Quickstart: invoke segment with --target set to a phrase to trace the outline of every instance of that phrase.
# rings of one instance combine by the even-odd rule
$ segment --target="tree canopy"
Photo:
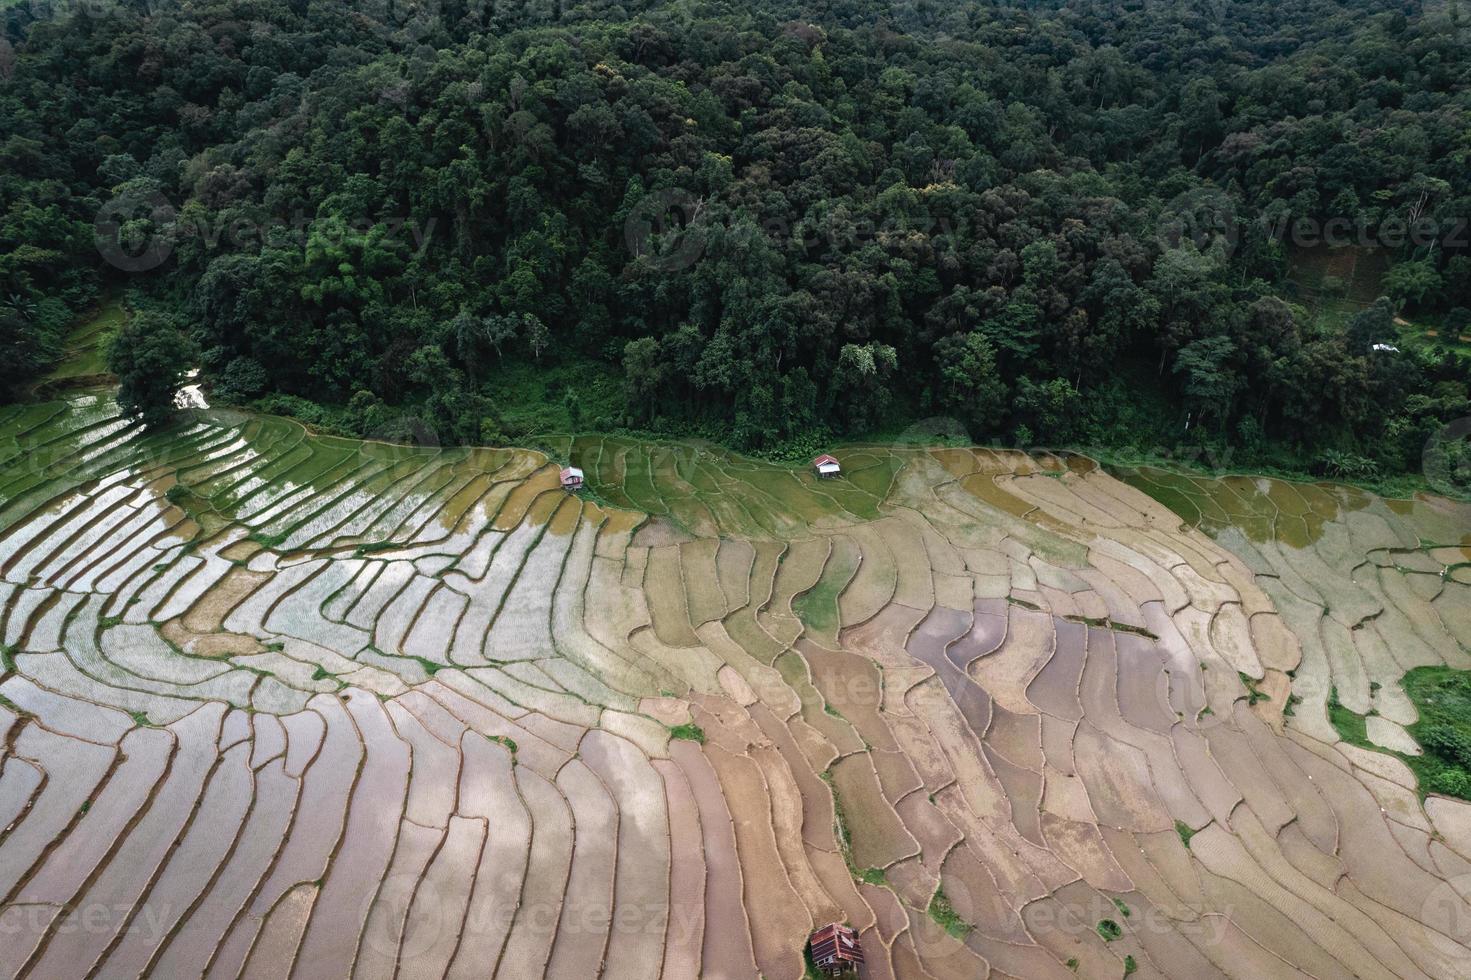
[[[1327,318],[1292,287],[1292,266],[1314,247],[1294,223],[1366,230],[1390,263],[1381,288],[1393,310],[1434,319],[1470,305],[1471,42],[1458,7],[1371,0],[1141,4],[735,0],[487,4],[469,0],[377,5],[331,0],[227,0],[73,5],[23,0],[0,13],[14,56],[0,83],[0,331],[0,384],[12,387],[57,354],[56,324],[26,311],[48,301],[78,313],[110,287],[178,313],[210,382],[231,398],[291,396],[333,406],[416,406],[447,441],[506,435],[505,372],[586,364],[625,383],[606,411],[558,387],[545,397],[578,424],[705,432],[753,449],[819,431],[862,434],[911,416],[951,414],[977,437],[1282,448],[1305,459],[1328,449],[1370,456],[1387,472],[1417,467],[1426,437],[1470,409],[1464,358],[1376,351],[1381,312]]]
[[[175,395],[195,356],[192,344],[172,318],[150,310],[134,317],[115,331],[107,342],[106,357],[109,370],[119,379],[118,403],[126,411],[139,416],[147,427],[166,425],[175,415]]]

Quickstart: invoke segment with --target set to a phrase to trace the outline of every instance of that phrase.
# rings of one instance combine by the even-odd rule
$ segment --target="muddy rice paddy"
[[[1087,461],[976,450],[846,449],[838,481],[696,447],[607,438],[564,439],[555,458],[513,450],[424,450],[316,437],[289,421],[202,411],[169,436],[143,436],[100,395],[0,410],[0,976],[749,978],[798,980],[808,931],[836,918],[860,929],[869,977],[1471,977],[1471,804],[1423,793],[1399,758],[1341,742],[1326,713],[1330,696],[1370,719],[1369,738],[1386,748],[1413,752],[1414,710],[1397,683],[1415,665],[1471,666],[1471,507],[1443,500],[1388,501],[1351,489],[1239,477],[1213,481],[1144,468],[1110,475]],[[583,466],[592,493],[572,498],[556,487],[556,466]]]

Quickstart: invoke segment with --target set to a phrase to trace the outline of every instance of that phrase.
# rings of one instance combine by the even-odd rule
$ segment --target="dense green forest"
[[[115,352],[122,371],[196,357],[218,397],[288,411],[347,430],[381,433],[410,411],[447,442],[525,440],[548,428],[632,428],[708,436],[766,452],[899,431],[913,418],[953,416],[979,441],[1212,451],[1212,459],[1362,477],[1418,471],[1428,437],[1471,411],[1462,333],[1471,331],[1471,35],[1457,4],[1359,0],[1010,3],[747,0],[672,2],[230,0],[24,3],[6,2],[0,51],[0,384],[16,393],[58,356],[66,329],[106,294],[125,294],[135,314]],[[1344,284],[1301,290],[1293,271],[1321,254],[1333,222],[1353,243],[1333,254],[1378,254],[1387,270],[1356,300]],[[1405,322],[1436,328],[1437,341],[1406,343]]]

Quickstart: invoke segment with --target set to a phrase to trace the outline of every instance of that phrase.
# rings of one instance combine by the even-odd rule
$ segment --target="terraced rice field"
[[[62,359],[47,378],[48,382],[74,383],[99,378],[107,374],[108,370],[103,350],[103,340],[108,332],[121,326],[126,318],[126,312],[120,300],[108,297],[93,314],[78,324],[66,338]]]
[[[840,481],[739,459],[707,448],[581,437],[547,456],[507,450],[424,451],[311,436],[287,421],[202,412],[169,436],[145,436],[96,395],[0,411],[0,746],[0,975],[15,976],[800,978],[808,931],[837,919],[860,929],[870,977],[1463,977],[1471,975],[1471,804],[1420,793],[1399,759],[1342,743],[1326,717],[1329,695],[1370,718],[1372,739],[1411,752],[1400,674],[1418,664],[1471,667],[1471,585],[1462,574],[1471,546],[1471,508],[1442,500],[1386,501],[1350,490],[1247,479],[1206,481],[1146,470],[1111,476],[1087,462],[976,450],[847,449]],[[558,462],[584,467],[593,493],[571,498],[555,486]]]

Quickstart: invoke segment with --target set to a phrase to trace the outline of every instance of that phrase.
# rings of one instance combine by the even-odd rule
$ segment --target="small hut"
[[[560,474],[560,483],[562,488],[570,492],[576,492],[583,488],[584,480],[584,472],[580,468],[568,466],[561,469]]]
[[[809,948],[813,963],[818,970],[830,977],[838,977],[853,972],[865,961],[855,929],[839,923],[832,923],[821,928],[812,934],[809,940]]]
[[[812,463],[819,477],[826,478],[837,477],[840,473],[840,466],[836,458],[826,453],[815,458]]]

